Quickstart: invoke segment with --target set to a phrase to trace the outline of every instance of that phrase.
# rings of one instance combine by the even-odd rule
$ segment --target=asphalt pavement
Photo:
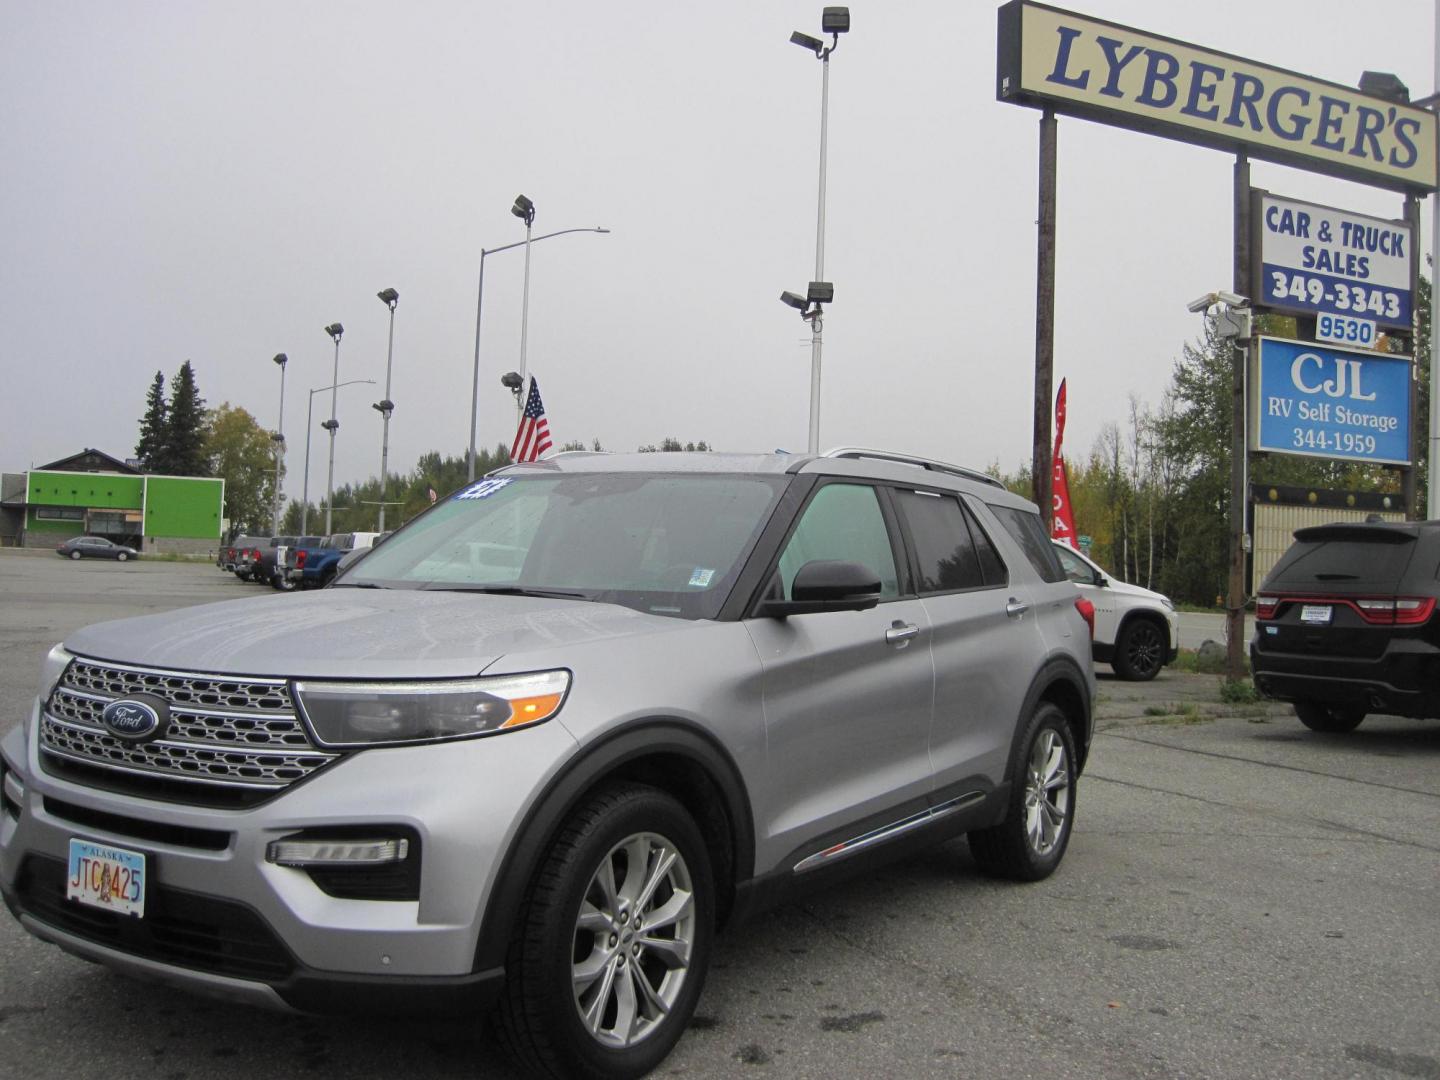
[[[1440,1078],[1440,724],[1371,717],[1350,737],[1315,737],[1282,706],[1221,704],[1217,677],[1164,673],[1149,685],[1119,682],[1102,669],[1096,736],[1079,792],[1075,830],[1065,862],[1052,879],[1032,885],[998,884],[978,874],[962,840],[864,877],[730,931],[720,941],[695,1021],[658,1076],[826,1078],[923,1077],[1193,1077]],[[207,1080],[211,1078],[515,1077],[481,1025],[420,1025],[357,1018],[317,1019],[259,1012],[125,979],[33,939],[0,915],[0,1078]],[[98,619],[260,593],[209,565],[74,563],[0,553],[0,724],[13,723],[27,706],[41,658],[68,631]]]

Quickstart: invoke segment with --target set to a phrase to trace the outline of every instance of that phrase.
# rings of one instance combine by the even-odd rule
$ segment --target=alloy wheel
[[[696,927],[696,909],[690,872],[678,848],[663,836],[648,832],[632,835],[613,847],[595,870],[583,896],[574,929],[572,957],[572,984],[575,1004],[585,1031],[607,1048],[625,1049],[642,1041],[664,1022],[679,998],[688,975]]]
[[[1070,808],[1071,786],[1069,763],[1064,742],[1055,730],[1046,728],[1039,733],[1032,745],[1028,763],[1024,805],[1026,837],[1033,851],[1040,856],[1049,855],[1063,838]]]

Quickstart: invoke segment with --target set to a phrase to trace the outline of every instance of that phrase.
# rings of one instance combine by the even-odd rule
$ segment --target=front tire
[[[681,1036],[696,1006],[708,966],[715,910],[714,882],[705,841],[687,811],[670,795],[645,785],[628,784],[601,791],[574,812],[547,854],[531,886],[507,956],[507,983],[497,1014],[505,1043],[523,1065],[547,1075],[612,1080],[640,1077],[658,1066]]]
[[[982,871],[989,876],[1024,881],[1040,881],[1054,872],[1063,857],[1073,826],[1076,790],[1076,759],[1072,732],[1065,714],[1054,704],[1042,703],[1031,716],[1021,740],[1021,752],[1016,762],[1005,819],[997,826],[972,832],[967,837],[971,852]]]
[[[1167,646],[1167,635],[1157,623],[1147,618],[1134,618],[1124,626],[1117,639],[1112,667],[1120,678],[1132,681],[1148,681],[1154,679],[1163,665]]]
[[[118,562],[124,562],[128,560],[128,553],[122,551],[118,553],[116,557]]]
[[[1347,733],[1353,731],[1364,720],[1366,713],[1360,708],[1328,705],[1311,701],[1298,701],[1294,703],[1294,711],[1302,723],[1310,730],[1323,733]]]

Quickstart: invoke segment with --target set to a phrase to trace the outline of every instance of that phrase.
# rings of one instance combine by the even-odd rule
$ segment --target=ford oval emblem
[[[108,731],[119,738],[132,742],[145,742],[160,737],[168,725],[168,707],[163,699],[139,696],[115,700],[106,705],[101,714],[101,722]]]

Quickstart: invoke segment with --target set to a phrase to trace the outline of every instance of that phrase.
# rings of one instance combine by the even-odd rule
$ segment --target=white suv
[[[1164,665],[1174,661],[1178,650],[1178,616],[1171,600],[1160,593],[1113,578],[1088,558],[1063,543],[1054,543],[1068,577],[1095,607],[1092,651],[1095,662],[1109,663],[1121,679],[1140,681],[1152,680]]]

